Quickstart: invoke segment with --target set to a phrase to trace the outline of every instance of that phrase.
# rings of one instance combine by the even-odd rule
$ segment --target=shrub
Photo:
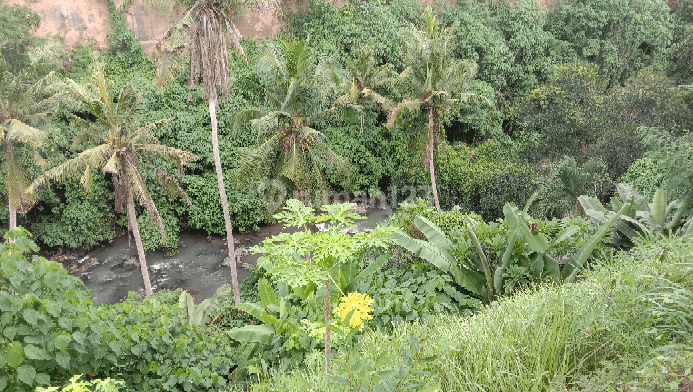
[[[39,250],[21,227],[8,234],[17,240],[15,244],[0,244],[0,329],[4,332],[0,338],[0,390],[33,391],[34,387],[60,383],[59,379],[76,374],[94,374],[100,378],[113,377],[124,381],[128,390],[195,391],[206,391],[226,385],[226,378],[234,365],[235,350],[226,336],[187,323],[186,316],[165,294],[160,302],[156,294],[143,301],[134,301],[134,294],[124,302],[113,305],[92,306],[90,290],[84,291],[82,282],[78,278],[70,276],[59,263],[35,255],[30,263],[25,254]]]
[[[216,175],[212,172],[208,172],[202,175],[187,175],[183,180],[187,193],[194,204],[189,209],[189,225],[194,228],[205,230],[210,234],[225,234],[225,227],[219,194]],[[242,231],[257,229],[260,224],[265,221],[265,206],[263,200],[240,190],[233,189],[232,181],[226,181],[229,210],[232,224],[235,229]]]
[[[657,189],[661,186],[664,179],[663,173],[658,170],[657,162],[651,157],[646,156],[633,162],[633,163],[625,174],[619,178],[618,183],[628,183],[640,194],[644,196],[648,200],[652,200]]]
[[[674,391],[685,377],[675,374],[665,374],[658,365],[674,364],[670,370],[678,370],[680,364],[687,373],[693,348],[690,343],[693,333],[690,309],[693,305],[692,280],[690,259],[693,255],[693,243],[676,237],[635,251],[613,255],[578,284],[537,288],[504,298],[471,317],[445,315],[397,325],[390,331],[370,330],[356,346],[356,354],[344,349],[338,356],[343,360],[356,358],[375,362],[370,374],[415,363],[410,358],[402,359],[402,354],[421,351],[421,358],[436,356],[434,361],[416,363],[418,374],[430,390],[469,390],[469,385],[477,385],[477,389],[522,392],[536,390],[617,390],[624,384],[638,391],[637,386],[671,386]],[[342,378],[327,376],[321,366],[310,363],[304,368],[269,374],[263,382],[250,387],[249,391],[276,391],[313,389],[317,391],[350,390]],[[599,372],[602,367],[615,372]],[[592,378],[592,385],[582,381]]]
[[[540,216],[548,218],[561,218],[567,215],[574,216],[579,215],[578,202],[578,197],[584,194],[603,199],[611,192],[612,181],[607,171],[607,167],[601,160],[591,159],[580,166],[572,157],[565,157],[560,161],[548,164],[543,168],[544,173],[535,179],[535,183],[538,189],[538,195],[536,203],[532,207],[533,211]]]
[[[439,165],[439,189],[441,204],[447,208],[451,208],[455,205],[459,206],[463,211],[473,211],[479,214],[487,220],[493,220],[503,217],[502,206],[507,202],[513,202],[519,205],[523,205],[533,192],[532,179],[536,172],[531,166],[520,163],[513,159],[513,154],[496,141],[489,141],[476,147],[472,147],[464,144],[456,144],[450,147]]]
[[[50,247],[83,248],[89,249],[101,242],[110,242],[114,236],[113,223],[114,216],[112,208],[107,202],[113,198],[112,192],[109,188],[109,183],[104,176],[95,175],[94,180],[94,187],[93,192],[89,193],[75,181],[56,186],[53,190],[42,191],[42,202],[31,211],[30,215],[34,216],[35,221],[30,225],[38,241]]]
[[[427,263],[420,263],[383,270],[368,280],[356,284],[356,292],[368,292],[374,302],[374,310],[373,319],[368,324],[379,329],[388,329],[400,322],[406,322],[426,318],[443,313],[454,314],[467,314],[478,309],[481,304],[479,300],[462,293],[454,283],[453,278],[447,274]]]

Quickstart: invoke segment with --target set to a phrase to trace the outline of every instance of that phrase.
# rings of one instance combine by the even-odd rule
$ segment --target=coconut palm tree
[[[474,62],[456,60],[453,56],[454,43],[453,28],[441,30],[437,19],[430,8],[425,9],[422,30],[412,29],[407,32],[409,38],[405,41],[407,49],[406,69],[399,74],[399,83],[406,99],[388,111],[387,127],[391,127],[403,119],[407,113],[427,115],[427,127],[424,141],[423,164],[427,166],[430,173],[434,202],[437,210],[441,211],[437,190],[434,160],[441,136],[441,125],[444,113],[457,103],[468,103],[474,101],[490,102],[486,97],[468,92],[468,84],[475,75],[477,67]],[[457,95],[461,98],[452,98]]]
[[[51,73],[37,81],[32,69],[28,68],[13,73],[0,55],[0,174],[4,179],[4,188],[3,192],[6,196],[9,209],[9,229],[16,227],[16,213],[27,213],[37,201],[36,196],[26,191],[32,181],[27,170],[27,165],[22,160],[22,154],[18,148],[21,144],[25,147],[40,147],[46,139],[46,134],[41,128],[47,126],[50,111],[47,102],[51,92],[51,84],[56,81],[55,75]],[[34,149],[33,162],[40,164],[44,163],[42,157]]]
[[[161,169],[162,159],[177,168],[179,176],[183,174],[182,166],[198,157],[194,154],[160,144],[151,132],[171,122],[174,118],[164,119],[142,126],[138,123],[138,114],[137,97],[131,85],[127,84],[122,87],[115,102],[112,87],[98,67],[94,72],[93,82],[88,85],[81,85],[69,79],[65,85],[65,94],[73,98],[82,105],[82,111],[93,117],[95,121],[89,121],[73,115],[74,121],[82,127],[82,131],[75,142],[95,142],[96,146],[83,151],[76,157],[47,171],[33,182],[28,191],[34,195],[38,188],[52,180],[63,182],[70,176],[81,174],[80,182],[88,191],[93,187],[94,168],[110,174],[114,187],[116,212],[122,213],[125,206],[128,220],[128,227],[132,231],[138,251],[141,270],[144,282],[146,296],[152,295],[152,290],[135,210],[135,198],[145,208],[150,223],[157,224],[162,235],[161,241],[165,246],[166,236],[163,222],[142,175],[146,163],[154,164],[160,182],[170,194],[183,196],[191,204],[186,194],[175,179]]]
[[[374,101],[385,111],[392,109],[395,105],[394,101],[374,91],[383,86],[393,84],[397,75],[392,64],[388,63],[378,66],[374,54],[373,47],[369,45],[354,47],[354,57],[347,59],[347,71],[352,77],[351,85],[348,92],[337,98],[334,105],[338,106],[346,104],[356,105],[360,103],[360,115],[361,119],[360,132],[363,133],[365,117],[365,100],[368,98]]]
[[[228,80],[230,75],[227,53],[229,42],[238,50],[247,63],[247,59],[240,43],[241,35],[231,20],[223,11],[219,0],[198,0],[165,34],[158,47],[174,55],[161,63],[157,72],[160,79],[166,79],[166,74],[171,75],[171,69],[175,68],[170,60],[183,57],[181,52],[185,46],[189,47],[190,70],[188,84],[191,89],[197,87],[202,77],[204,99],[208,102],[211,124],[213,154],[227,237],[228,257],[232,278],[232,285],[235,303],[240,303],[240,298],[232,228],[220,157],[216,111],[218,107],[219,93],[225,101],[230,91]],[[192,93],[189,93],[188,100],[192,101]]]
[[[289,180],[295,189],[308,193],[314,205],[321,205],[329,188],[321,167],[327,167],[340,177],[347,178],[351,175],[349,164],[328,147],[325,135],[312,127],[318,118],[338,119],[345,113],[339,108],[325,108],[324,102],[330,102],[337,92],[340,80],[336,69],[326,62],[315,64],[311,50],[306,41],[298,39],[284,39],[266,46],[256,62],[257,78],[244,78],[240,83],[244,83],[246,88],[261,92],[265,99],[264,106],[241,111],[235,115],[234,127],[248,122],[258,134],[262,143],[258,148],[244,155],[237,177],[245,181],[269,178]]]

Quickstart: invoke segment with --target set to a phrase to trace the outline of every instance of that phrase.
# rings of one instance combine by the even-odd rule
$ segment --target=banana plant
[[[415,216],[414,223],[418,230],[422,232],[428,241],[413,238],[402,232],[392,235],[399,245],[411,252],[415,255],[429,262],[444,272],[449,272],[453,277],[458,285],[479,297],[487,301],[491,301],[493,295],[490,283],[486,278],[483,272],[469,268],[462,263],[460,263],[450,251],[452,244],[443,231],[436,224],[421,216]],[[482,257],[482,263],[486,259]]]
[[[193,297],[188,292],[184,291],[181,294],[179,298],[179,308],[187,310],[188,320],[188,325],[207,325],[212,321],[212,317],[221,299],[226,298],[232,293],[232,288],[225,284],[218,288],[212,298],[206,299],[196,306],[195,306]]]
[[[500,291],[503,286],[503,276],[508,268],[517,238],[524,242],[528,251],[528,257],[530,268],[541,277],[551,276],[565,283],[573,282],[587,260],[614,223],[623,212],[629,208],[629,204],[625,205],[605,221],[593,236],[588,239],[581,249],[570,256],[568,261],[562,270],[556,259],[550,255],[550,249],[573,236],[578,231],[578,227],[574,225],[568,227],[563,230],[550,242],[542,233],[534,234],[530,229],[528,217],[526,210],[521,212],[513,203],[507,203],[504,207],[505,220],[509,227],[507,247],[504,253],[501,264],[496,270],[494,277],[495,290]]]
[[[621,200],[615,197],[609,201],[613,210],[619,210],[625,205],[630,205],[624,211],[623,215],[615,222],[611,237],[613,246],[626,249],[631,248],[645,236],[651,236],[657,233],[670,234],[680,229],[682,235],[690,231],[693,220],[684,221],[684,214],[691,208],[693,201],[693,192],[689,193],[682,201],[677,200],[667,203],[666,192],[662,188],[657,189],[651,204],[629,184],[623,183],[617,185],[617,191]],[[587,215],[596,222],[603,223],[608,219],[610,212],[596,199],[584,195],[579,197],[580,203]]]
[[[526,205],[524,212],[520,210],[512,203],[506,203],[504,207],[505,220],[509,228],[507,246],[501,261],[501,265],[497,267],[492,280],[487,259],[473,230],[474,222],[468,221],[466,225],[467,232],[480,256],[482,270],[468,268],[450,252],[451,242],[438,226],[421,216],[415,217],[414,224],[424,235],[428,241],[412,238],[401,232],[394,235],[399,245],[442,270],[451,274],[457,284],[490,303],[494,298],[493,293],[503,292],[504,273],[508,270],[515,248],[515,244],[518,239],[524,242],[528,251],[527,257],[534,272],[541,276],[552,276],[558,281],[568,283],[573,282],[593,251],[620,215],[630,207],[630,203],[625,204],[617,213],[613,213],[579,251],[569,257],[568,263],[561,269],[559,263],[549,253],[550,249],[571,237],[578,231],[578,227],[574,225],[566,228],[550,242],[543,233],[535,234],[530,229]]]

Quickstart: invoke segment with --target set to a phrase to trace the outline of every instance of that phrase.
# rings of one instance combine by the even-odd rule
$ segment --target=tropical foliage
[[[156,15],[177,19],[159,40],[144,44],[130,28],[133,1],[108,1],[110,47],[103,51],[95,40],[69,49],[60,37],[32,38],[42,17],[23,6],[0,6],[0,231],[6,240],[0,247],[0,390],[254,391],[395,391],[484,390],[523,391],[687,391],[692,375],[691,265],[693,93],[691,67],[692,0],[562,0],[546,6],[536,0],[460,0],[450,4],[422,5],[419,0],[347,1],[341,7],[319,0],[290,11],[269,0],[146,0]],[[145,289],[145,298],[133,292],[118,303],[94,305],[91,291],[67,272],[87,268],[78,255],[130,231],[134,232]],[[211,271],[196,274],[222,275],[231,261],[231,282],[203,299],[179,288],[173,291],[149,288],[145,251],[175,253],[181,236],[205,237],[213,251],[202,253],[186,238],[187,250],[216,263]],[[275,36],[242,38],[233,23],[261,12],[286,25]],[[237,273],[233,230],[252,231],[279,220],[284,224],[261,229],[269,231]],[[109,256],[100,267],[79,274],[90,288],[99,287],[89,274],[120,272]],[[160,287],[187,286],[185,276]],[[255,242],[255,232],[234,237]],[[169,274],[163,262],[156,278]],[[156,58],[145,53],[156,42]],[[38,255],[64,260],[65,266]]]

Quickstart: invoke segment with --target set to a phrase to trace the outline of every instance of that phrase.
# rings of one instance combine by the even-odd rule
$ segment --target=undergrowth
[[[365,334],[359,343],[358,361],[347,361],[348,349],[340,351],[332,376],[326,376],[319,360],[306,362],[305,366],[290,373],[270,372],[264,375],[263,381],[250,387],[251,391],[288,391],[293,390],[332,391],[368,391],[389,390],[384,379],[396,387],[402,374],[411,389],[434,391],[656,391],[678,391],[691,376],[693,329],[693,241],[674,237],[626,252],[610,254],[579,283],[561,286],[544,286],[502,299],[471,317],[444,315],[396,325],[388,334],[375,329]],[[414,361],[415,357],[436,358],[430,361]],[[391,370],[399,368],[412,372],[396,373]],[[421,351],[418,357],[413,338]]]

